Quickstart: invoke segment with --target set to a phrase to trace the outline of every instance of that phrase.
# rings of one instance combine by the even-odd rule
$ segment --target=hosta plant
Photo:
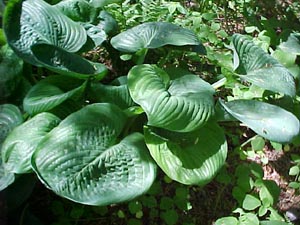
[[[263,97],[256,99],[240,99],[227,102],[216,97],[217,85],[176,66],[165,63],[154,64],[147,61],[151,55],[157,53],[158,60],[167,56],[163,52],[178,51],[194,51],[200,54],[205,53],[204,47],[198,39],[197,34],[185,28],[166,22],[151,22],[142,24],[116,34],[117,22],[102,8],[107,1],[66,0],[54,5],[50,5],[42,0],[13,0],[8,3],[4,15],[4,29],[9,47],[3,45],[2,49],[11,48],[19,58],[13,58],[21,67],[23,63],[32,65],[32,69],[45,72],[36,78],[32,86],[26,93],[19,111],[16,105],[3,105],[1,109],[1,153],[2,157],[0,185],[2,190],[12,183],[15,176],[26,173],[34,173],[45,186],[61,196],[76,202],[92,205],[107,205],[132,199],[148,191],[156,176],[157,166],[172,179],[187,185],[204,185],[211,181],[225,162],[227,154],[227,143],[221,121],[239,120],[264,138],[279,142],[291,142],[299,134],[299,120],[290,112],[280,107],[263,101]],[[250,83],[281,96],[295,97],[296,92],[294,78],[285,67],[245,37],[237,34],[232,37],[233,65],[229,73],[237,77],[237,81]],[[125,59],[136,65],[128,70],[117,69],[123,72],[113,79],[106,65],[86,60],[81,54],[95,47],[102,47],[115,56],[115,60]],[[19,69],[10,72],[20,73]]]

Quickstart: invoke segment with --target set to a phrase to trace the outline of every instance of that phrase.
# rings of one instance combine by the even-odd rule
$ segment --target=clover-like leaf
[[[78,84],[78,80],[74,79],[70,79],[69,77],[59,76],[50,76],[45,79],[40,81],[36,85],[31,88],[25,97],[23,103],[24,110],[31,115],[37,114],[41,112],[49,111],[67,100],[82,94],[86,86],[86,81],[82,84]],[[69,86],[69,89],[63,89],[67,87],[65,86]]]
[[[127,77],[123,76],[116,79],[108,85],[105,85],[101,83],[92,83],[91,85],[90,98],[93,102],[105,102],[114,103],[120,107],[121,109],[125,109],[130,107],[134,105],[135,104],[130,96],[127,84]]]
[[[42,140],[32,158],[32,165],[39,177],[45,185],[59,195],[74,201],[91,205],[104,205],[116,203],[132,199],[148,190],[154,180],[156,168],[144,143],[143,135],[138,133],[134,133],[126,137],[119,142],[118,138],[125,124],[127,118],[123,112],[115,105],[106,103],[96,103],[87,106],[67,117]]]
[[[285,143],[290,142],[299,134],[300,125],[299,121],[296,116],[280,107],[263,102],[252,100],[235,100],[226,103],[220,102],[223,106],[231,115],[245,124],[254,131],[261,136],[272,141]]]
[[[3,100],[11,96],[13,92],[17,89],[18,84],[20,83],[22,71],[23,69],[23,61],[18,57],[16,55],[8,45],[6,45],[1,48],[0,53],[0,100]]]
[[[275,59],[253,43],[244,36],[239,34],[234,34],[232,40],[234,55],[234,68],[241,78],[258,86],[267,90],[282,93],[291,96],[295,96],[296,89],[293,75],[283,66]]]
[[[214,112],[214,102],[213,95],[215,92],[211,85],[197,76],[190,74],[170,81],[168,74],[163,70],[154,65],[140,65],[134,67],[129,71],[128,78],[128,85],[131,96],[134,101],[141,106],[146,113],[148,118],[148,125],[155,126],[175,131],[188,132],[197,129],[206,123],[206,122]]]
[[[23,118],[19,108],[14,105],[8,104],[2,104],[4,105],[0,105],[0,191],[1,191],[14,182],[15,178],[14,174],[4,169],[1,156],[2,154],[2,144],[8,135],[12,130],[23,122]]]
[[[87,37],[85,29],[80,24],[73,21],[62,13],[56,8],[41,0],[13,0],[8,2],[4,16],[4,29],[8,43],[21,58],[30,63],[35,65],[39,65],[31,51],[32,46],[39,43],[45,43],[59,47],[69,52],[76,52],[86,43]],[[50,53],[44,52],[45,55]]]
[[[227,143],[222,129],[217,124],[209,124],[196,131],[189,133],[177,133],[157,128],[145,127],[144,131],[146,144],[149,149],[152,156],[161,169],[172,179],[184,184],[191,185],[204,185],[213,179],[213,178],[219,170],[224,164],[227,154]]]
[[[166,45],[183,46],[190,45],[197,46],[201,45],[196,35],[193,31],[186,29],[171,23],[165,22],[150,22],[141,24],[123,32],[115,36],[111,39],[111,43],[113,47],[120,51],[125,52],[136,52],[139,50],[146,48],[158,48]]]
[[[8,136],[3,144],[2,149],[2,157],[3,163],[5,170],[14,173],[26,173],[31,172],[31,156],[37,146],[43,137],[50,131],[59,124],[60,120],[59,118],[52,114],[44,112],[39,114],[22,124],[15,128]]]

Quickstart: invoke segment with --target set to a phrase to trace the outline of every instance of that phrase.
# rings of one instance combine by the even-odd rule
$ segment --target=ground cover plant
[[[262,19],[244,29],[249,34],[229,33],[230,13],[218,11],[220,6],[237,11],[242,17],[245,9],[255,9],[250,1],[190,2],[188,6],[180,2],[158,1],[100,1],[70,0],[48,3],[42,0],[13,0],[7,2],[3,15],[3,41],[1,49],[1,139],[1,158],[0,189],[7,208],[2,211],[10,215],[20,210],[20,217],[5,217],[3,223],[43,224],[48,222],[31,214],[43,205],[58,219],[49,222],[53,224],[205,224],[290,224],[298,219],[297,211],[289,210],[286,215],[278,211],[277,203],[280,196],[280,188],[274,180],[267,179],[264,167],[269,163],[265,153],[272,149],[292,149],[291,160],[293,164],[287,171],[295,179],[288,184],[295,192],[299,191],[299,163],[297,149],[299,145],[299,74],[300,34],[295,26],[293,32],[282,25],[281,37],[271,32],[273,27],[269,24],[258,24]],[[214,217],[208,219],[192,211],[198,200],[208,202]],[[216,214],[224,191],[230,188],[231,192],[225,214]],[[216,203],[212,203],[209,195],[201,195],[201,191],[210,186],[217,191]],[[37,189],[50,198],[33,196]],[[297,11],[297,4],[289,9]],[[250,163],[245,159],[257,159]]]

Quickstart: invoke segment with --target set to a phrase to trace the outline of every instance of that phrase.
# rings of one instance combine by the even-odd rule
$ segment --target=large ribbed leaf
[[[227,154],[227,143],[222,129],[217,124],[209,124],[194,132],[188,133],[177,133],[164,130],[157,128],[146,127],[144,128],[146,144],[149,149],[152,156],[161,169],[172,179],[184,184],[191,185],[204,185],[210,181],[215,176],[217,172],[224,164]]]
[[[31,156],[37,146],[43,137],[51,130],[59,124],[60,120],[59,118],[52,114],[44,112],[39,114],[17,127],[10,133],[3,144],[2,149],[2,158],[5,170],[10,172],[17,173],[26,173],[31,172]]]
[[[245,124],[254,131],[261,136],[272,141],[285,143],[287,142],[291,142],[299,133],[300,126],[299,121],[296,116],[289,112],[277,106],[262,102],[251,100],[235,100],[225,103],[221,102],[223,106],[231,115]]]
[[[57,9],[42,0],[14,0],[8,2],[4,17],[4,30],[9,44],[21,58],[32,64],[38,65],[39,64],[32,55],[31,48],[34,44],[41,43],[46,43],[57,46],[71,52],[77,52],[85,43],[87,39],[86,32],[84,28],[80,24],[76,23],[63,14]],[[45,54],[49,54],[46,51]]]
[[[203,125],[214,112],[214,102],[213,98],[214,90],[211,85],[195,75],[187,75],[170,81],[168,74],[163,70],[154,65],[141,65],[133,67],[129,72],[128,77],[128,86],[132,99],[142,107],[148,116],[148,125],[155,126],[175,131],[186,132],[194,130]]]
[[[110,34],[118,32],[118,25],[115,19],[109,13],[104,10],[98,5],[93,5],[92,1],[80,0],[63,0],[54,6],[64,14],[70,18],[75,21],[81,22],[87,31],[87,35],[93,40],[96,46],[101,44],[104,40],[108,39],[106,34]]]
[[[10,132],[14,129],[13,128],[19,125],[23,122],[23,118],[19,108],[14,105],[8,104],[2,104],[4,105],[0,105],[0,150],[2,145],[2,144],[5,139],[9,133]]]
[[[282,93],[291,96],[295,96],[296,89],[293,75],[283,66],[275,59],[253,43],[253,42],[247,39],[246,37],[239,34],[234,34],[232,40],[234,55],[234,68],[241,78],[258,86],[267,90]]]
[[[127,52],[135,52],[142,49],[147,48],[156,48],[168,45],[182,46],[189,45],[193,45],[197,46],[201,45],[195,33],[192,31],[170,23],[164,22],[147,22],[149,23],[144,23],[123,32],[117,35],[111,39],[111,43],[113,47],[120,51]]]
[[[70,53],[63,49],[52,45],[46,44],[36,44],[31,47],[32,52],[37,61],[43,66],[53,71],[61,74],[70,76],[78,78],[86,79],[92,76],[100,80],[107,74],[107,69],[105,65],[98,63],[91,62],[87,60],[80,56],[73,53]]]
[[[134,103],[129,93],[128,87],[127,84],[127,77],[120,77],[115,80],[109,85],[105,85],[101,83],[92,83],[91,85],[90,98],[93,102],[103,102],[114,103],[120,107],[121,109],[125,109],[130,107],[134,105]]]
[[[9,172],[5,170],[2,163],[2,159],[0,159],[0,191],[4,190],[6,188],[15,181],[15,176],[14,174]]]
[[[21,75],[23,67],[23,62],[18,56],[17,58],[16,54],[12,51],[13,50],[6,45],[1,48],[0,53],[0,100],[3,100],[7,98],[12,95],[12,94],[15,90],[20,82],[21,78]]]
[[[81,95],[86,87],[86,82],[80,85],[74,86],[78,84],[78,80],[70,79],[69,77],[59,76],[51,76],[39,82],[34,86],[30,90],[25,97],[23,103],[24,110],[31,115],[34,115],[38,113],[48,111],[54,108],[69,99],[77,95]],[[70,89],[63,89],[67,87]]]
[[[52,190],[59,195],[77,202],[92,205],[105,205],[125,201],[133,198],[147,191],[151,185],[155,177],[156,167],[150,156],[144,143],[143,135],[136,133],[130,135],[119,142],[118,137],[124,126],[127,118],[123,112],[115,105],[106,103],[97,103],[88,106],[72,114],[61,122],[59,126],[55,128],[42,140],[32,158],[32,165],[41,180]]]
[[[5,170],[3,166],[1,157],[2,153],[2,144],[6,138],[7,136],[13,129],[14,128],[19,125],[23,122],[23,118],[21,113],[19,109],[15,106],[10,104],[3,104],[5,105],[0,105],[0,191],[4,189],[12,183],[13,183],[15,178],[13,173],[11,173]]]

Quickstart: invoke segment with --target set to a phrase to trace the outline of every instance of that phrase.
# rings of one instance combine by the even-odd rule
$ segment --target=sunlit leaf
[[[147,48],[156,48],[168,45],[182,46],[189,45],[194,45],[196,46],[201,45],[195,33],[190,30],[181,27],[174,24],[169,23],[165,22],[147,22],[149,23],[144,23],[132,28],[125,31],[112,38],[111,41],[112,46],[118,50],[124,52],[135,52],[142,49]]]
[[[296,116],[289,112],[277,106],[262,102],[251,100],[236,100],[226,103],[221,102],[223,106],[232,116],[241,121],[258,134],[263,137],[272,141],[281,142],[279,143],[291,142],[299,133],[300,128],[299,121]]]
[[[45,43],[57,46],[71,52],[77,52],[85,43],[87,39],[86,31],[80,24],[76,23],[63,14],[56,8],[41,0],[13,0],[8,2],[4,15],[4,29],[8,43],[21,58],[30,63],[35,65],[39,65],[32,53],[31,48],[34,45],[38,43]],[[45,55],[50,53],[44,52]]]
[[[15,178],[14,174],[4,169],[2,161],[2,145],[7,136],[12,130],[23,122],[23,118],[21,113],[19,109],[15,106],[10,104],[2,104],[4,105],[0,105],[0,191],[1,191],[14,182]]]
[[[261,201],[256,197],[252,195],[248,194],[247,193],[243,201],[243,208],[250,211],[255,209],[259,207],[261,205]]]
[[[13,128],[19,125],[23,122],[23,118],[21,113],[18,107],[14,105],[10,104],[2,104],[4,105],[0,105],[0,150],[2,145],[2,144],[5,139],[9,133],[10,132],[14,129]]]
[[[124,113],[116,106],[112,104],[100,103],[96,103],[88,106],[70,115],[55,128],[42,140],[32,158],[32,164],[34,169],[43,183],[49,188],[59,195],[77,202],[92,205],[106,205],[129,200],[143,193],[149,189],[155,177],[155,166],[144,143],[143,135],[138,133],[134,133],[126,137],[119,142],[118,138],[124,126],[127,119]]]
[[[31,164],[30,160],[33,152],[39,143],[42,138],[52,129],[60,123],[60,119],[52,114],[48,113],[41,113],[32,118],[14,129],[8,136],[3,144],[2,149],[2,156],[4,167],[7,171],[15,173],[26,173],[31,172]]]
[[[232,40],[234,55],[234,68],[243,80],[250,82],[264,89],[285,94],[291,96],[295,96],[296,89],[293,75],[283,66],[276,60],[271,56],[265,52],[259,47],[255,45],[252,41],[248,40],[245,36],[238,34],[234,34]]]
[[[186,132],[194,130],[204,125],[209,118],[214,112],[214,100],[213,98],[214,90],[211,85],[197,76],[189,74],[173,80],[170,80],[168,74],[163,70],[154,65],[141,65],[133,67],[129,72],[128,77],[128,86],[132,99],[143,108],[147,115],[149,125],[160,127],[171,130],[176,131]]]
[[[184,184],[193,185],[204,185],[211,181],[216,174],[223,165],[227,155],[227,143],[222,129],[217,125],[213,124],[209,124],[196,131],[189,133],[176,133],[156,128],[146,127],[144,128],[146,145],[149,149],[152,156],[161,169],[172,179]]]
[[[219,219],[215,222],[215,225],[239,225],[239,221],[237,220],[238,219],[232,216],[227,216],[229,217],[223,217]]]

